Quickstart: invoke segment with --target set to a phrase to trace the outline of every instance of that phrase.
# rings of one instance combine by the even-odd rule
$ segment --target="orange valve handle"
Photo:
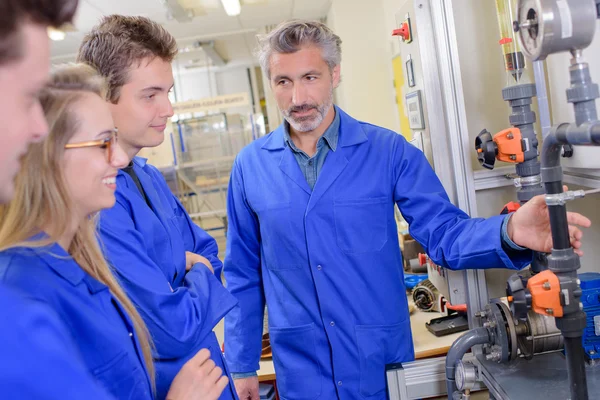
[[[497,146],[497,159],[501,161],[512,163],[519,163],[524,162],[524,153],[522,145],[522,136],[520,130],[514,127],[511,127],[500,132],[494,135],[494,141]]]
[[[510,202],[506,204],[501,212],[501,215],[504,215],[510,213],[515,212],[520,208],[520,204],[516,202]]]
[[[559,279],[551,270],[545,270],[532,277],[528,280],[527,287],[531,295],[532,301],[532,309],[539,314],[548,316],[561,317],[565,314],[561,302],[561,292]]]

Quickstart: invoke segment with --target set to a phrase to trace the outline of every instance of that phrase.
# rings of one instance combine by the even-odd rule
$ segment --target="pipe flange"
[[[500,307],[507,323],[507,331],[510,339],[509,348],[510,348],[509,361],[517,358],[518,350],[517,332],[514,320],[509,308],[503,303],[497,303]]]
[[[482,325],[492,332],[493,344],[490,351],[486,356],[486,359],[500,363],[505,363],[514,359],[517,357],[517,343],[516,328],[509,309],[503,303],[497,302],[486,305],[486,311],[487,321]]]
[[[587,84],[575,86],[571,87],[566,90],[567,96],[567,101],[570,103],[577,103],[581,102],[594,100],[600,97],[600,90],[598,84],[592,83]]]
[[[503,89],[502,92],[503,99],[506,101],[514,101],[514,100],[531,98],[536,96],[536,89],[535,84],[522,84],[520,85],[510,86]]]
[[[519,126],[528,124],[532,124],[536,122],[536,114],[532,111],[527,111],[529,112],[511,114],[509,117],[509,121],[511,125],[515,126]]]

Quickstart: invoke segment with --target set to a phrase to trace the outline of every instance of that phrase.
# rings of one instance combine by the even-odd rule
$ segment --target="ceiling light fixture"
[[[241,11],[241,7],[240,0],[221,0],[221,2],[228,16],[235,16],[239,15]]]
[[[66,35],[64,31],[52,28],[48,28],[47,32],[50,39],[54,41],[61,41],[65,39]]]

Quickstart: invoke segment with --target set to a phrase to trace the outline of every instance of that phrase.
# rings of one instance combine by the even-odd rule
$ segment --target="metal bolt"
[[[538,23],[537,19],[528,19],[527,21],[523,22],[520,26],[521,29],[529,29],[537,25],[538,25]]]
[[[589,354],[591,355],[595,355],[596,353],[596,351],[592,350],[590,350]]]
[[[517,157],[515,156],[517,155],[510,155],[510,157],[509,158],[514,161],[515,161]]]
[[[494,328],[496,325],[497,324],[493,321],[483,322],[483,327],[488,328]]]
[[[554,310],[552,308],[548,308],[545,310],[547,314],[552,315],[554,314]]]
[[[501,357],[500,353],[497,351],[495,350],[490,353],[491,354],[486,355],[486,360],[491,361],[499,361]]]
[[[508,134],[507,135],[507,139],[513,139],[514,137],[515,136],[511,133],[510,133]]]
[[[543,284],[543,288],[546,290],[550,290],[551,288],[551,284],[547,281]]]

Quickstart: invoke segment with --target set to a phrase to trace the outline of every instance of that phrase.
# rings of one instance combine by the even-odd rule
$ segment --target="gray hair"
[[[270,80],[270,59],[273,53],[288,54],[297,52],[303,45],[315,45],[322,49],[323,58],[328,65],[330,70],[341,63],[341,39],[328,27],[323,23],[317,21],[305,20],[290,20],[282,23],[269,33],[258,37],[259,46],[256,55],[265,74]]]

